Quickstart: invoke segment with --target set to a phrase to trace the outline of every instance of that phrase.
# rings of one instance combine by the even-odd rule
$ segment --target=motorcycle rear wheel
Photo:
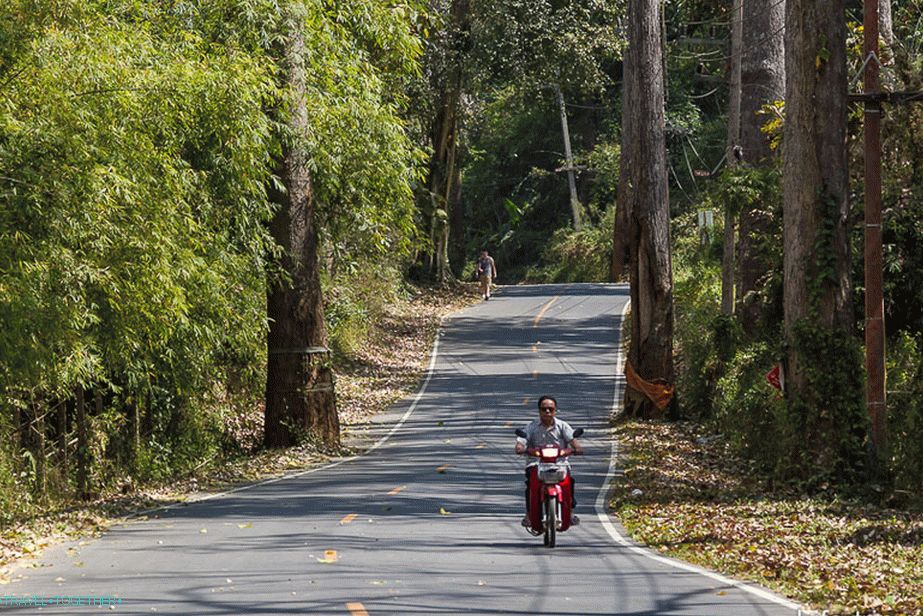
[[[556,543],[556,527],[557,523],[556,506],[556,500],[553,498],[547,498],[545,501],[545,516],[544,543],[547,547],[554,548]]]

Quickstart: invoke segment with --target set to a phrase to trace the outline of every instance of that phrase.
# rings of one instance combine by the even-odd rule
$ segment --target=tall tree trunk
[[[744,163],[756,167],[764,167],[772,164],[772,153],[768,136],[762,130],[766,118],[759,113],[764,105],[785,98],[785,67],[784,44],[785,0],[743,0],[743,29],[741,63],[741,109],[740,144]],[[754,297],[754,293],[771,267],[766,257],[760,250],[761,238],[765,238],[772,223],[763,204],[743,208],[740,215],[739,236],[738,300],[740,304],[740,321],[745,331],[753,335],[761,322],[762,308]]]
[[[459,153],[459,111],[464,88],[465,60],[470,41],[470,0],[453,0],[450,8],[448,48],[443,51],[446,55],[446,71],[434,75],[433,87],[438,91],[438,106],[431,133],[433,153],[430,163],[429,190],[434,199],[427,200],[427,205],[433,206],[428,216],[434,255],[427,255],[426,261],[431,272],[440,283],[453,278],[448,261],[459,272],[464,265],[464,214],[461,201],[460,170],[457,158]]]
[[[730,60],[731,66],[726,157],[728,166],[736,166],[739,148],[741,121],[741,99],[742,77],[741,59],[743,40],[743,8],[744,0],[734,0],[732,11],[732,30]],[[728,316],[734,312],[734,295],[736,228],[737,222],[732,204],[725,204],[721,289],[721,313]]]
[[[333,447],[339,444],[339,424],[335,405],[334,384],[324,320],[314,194],[302,139],[308,126],[306,79],[303,60],[305,51],[303,26],[295,10],[286,16],[285,41],[280,60],[284,70],[284,84],[290,103],[284,122],[289,132],[276,170],[286,190],[270,190],[270,197],[279,208],[269,226],[273,237],[283,250],[280,266],[288,277],[287,281],[272,280],[268,295],[269,330],[264,443],[270,447],[289,446],[310,435]]]
[[[628,202],[631,264],[630,273],[632,329],[628,360],[642,380],[670,385],[673,381],[673,309],[667,171],[665,140],[664,91],[659,0],[628,0],[629,38],[625,73],[626,95],[623,101],[623,123],[630,137]],[[662,412],[652,401],[633,388],[627,387],[625,397],[625,409],[628,414],[644,417],[660,416]]]
[[[626,266],[630,261],[628,250],[629,242],[631,176],[632,162],[631,158],[633,146],[635,140],[633,132],[635,128],[633,124],[623,121],[620,128],[620,155],[615,218],[613,224],[613,243],[610,270],[610,280],[617,283],[625,278]],[[633,85],[628,78],[628,66],[623,63],[622,68],[622,96],[623,102],[634,96]]]
[[[458,217],[461,212],[451,212],[451,201],[457,193],[453,184],[458,177],[455,161],[458,125],[457,118],[459,93],[456,82],[444,86],[440,98],[440,106],[433,129],[433,155],[430,163],[428,211],[430,235],[433,251],[433,255],[427,255],[426,261],[430,269],[430,273],[441,283],[444,279],[444,274],[448,268],[443,258],[453,225],[449,221]]]
[[[466,262],[465,247],[465,224],[464,205],[462,199],[462,181],[460,165],[456,163],[453,167],[453,174],[449,181],[450,185],[447,205],[449,214],[448,249],[448,260],[455,275],[460,274]]]
[[[613,243],[610,272],[610,280],[617,283],[625,278],[626,265],[630,264],[629,247],[630,203],[629,197],[630,185],[630,147],[626,144],[628,127],[623,122],[622,129],[620,159],[619,163],[620,171],[617,190],[616,212],[613,227]]]
[[[818,391],[816,374],[821,364],[826,372],[859,370],[847,358],[823,356],[805,340],[805,325],[810,335],[830,340],[849,340],[854,322],[851,298],[846,146],[847,88],[844,0],[788,0],[785,25],[786,115],[784,131],[784,329],[787,351],[785,377],[787,401],[796,413],[805,413],[802,439],[811,445],[814,462],[826,468],[833,464],[836,433],[853,418],[833,417],[830,408],[832,394],[839,399],[853,395],[851,391]]]
[[[893,47],[895,40],[893,30],[893,26],[891,0],[879,0],[879,33],[880,37],[889,47]]]

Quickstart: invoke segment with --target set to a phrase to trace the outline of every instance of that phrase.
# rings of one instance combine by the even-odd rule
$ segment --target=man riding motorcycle
[[[557,405],[556,401],[553,397],[546,395],[538,400],[539,419],[533,421],[523,428],[527,438],[518,437],[515,450],[518,455],[525,454],[528,450],[545,446],[556,446],[565,450],[563,455],[583,455],[583,449],[574,437],[574,430],[568,423],[556,417]],[[526,515],[522,521],[522,526],[527,527],[531,525],[529,518],[529,510],[530,498],[541,499],[540,490],[541,486],[536,473],[538,461],[532,458],[527,465],[525,472],[526,478],[525,500],[526,504]],[[572,504],[576,504],[573,486],[573,477],[570,473]],[[580,520],[573,514],[571,524],[577,524]]]

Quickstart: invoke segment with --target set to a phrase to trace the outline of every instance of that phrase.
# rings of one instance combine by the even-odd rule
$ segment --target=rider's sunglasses
[[[555,413],[556,409],[552,407],[542,407],[541,409],[541,413],[547,414],[551,414]]]

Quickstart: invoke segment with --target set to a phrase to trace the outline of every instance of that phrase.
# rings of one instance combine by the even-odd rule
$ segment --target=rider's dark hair
[[[557,407],[557,403],[554,397],[548,395],[544,395],[539,398],[538,403],[538,409],[541,410],[542,406],[542,402],[546,400],[550,400],[555,403],[555,407]]]

